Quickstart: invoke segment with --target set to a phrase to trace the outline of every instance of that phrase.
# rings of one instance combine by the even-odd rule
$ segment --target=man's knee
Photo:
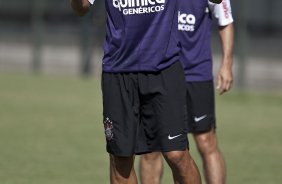
[[[141,171],[148,170],[153,170],[162,173],[163,166],[162,155],[160,152],[155,152],[153,153],[145,154],[141,156],[140,161],[140,165]]]
[[[212,131],[205,133],[197,134],[194,136],[195,138],[198,149],[201,154],[208,154],[216,151],[217,149],[217,141],[216,134]]]
[[[185,163],[185,161],[193,160],[192,159],[190,155],[187,150],[183,151],[174,151],[163,153],[164,156],[167,161],[170,165],[172,164],[174,166],[179,167]]]
[[[142,160],[147,162],[156,161],[160,159],[161,159],[161,153],[159,152],[151,152],[153,153],[143,154],[141,157]]]

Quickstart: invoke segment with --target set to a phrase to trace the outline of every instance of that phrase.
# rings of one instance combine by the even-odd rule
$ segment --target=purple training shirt
[[[208,0],[179,0],[178,11],[178,28],[180,41],[181,45],[180,60],[183,64],[185,72],[186,81],[204,81],[213,79],[212,70],[212,63],[211,40],[211,32],[212,20],[210,12],[208,8]]]
[[[179,49],[177,43],[177,30],[173,28],[177,22],[177,13],[176,4],[178,0],[105,0],[107,14],[106,37],[104,45],[103,72],[151,72],[158,71],[167,67],[179,60]]]

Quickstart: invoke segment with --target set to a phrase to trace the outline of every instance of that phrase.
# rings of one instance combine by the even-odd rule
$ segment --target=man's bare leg
[[[195,141],[199,152],[202,158],[204,169],[204,173],[206,181],[207,184],[225,184],[226,180],[226,171],[225,164],[223,156],[218,147],[216,134],[215,133],[214,129],[211,130],[211,131],[203,133],[194,134]]]
[[[167,152],[163,153],[164,156],[172,171],[174,182],[176,184],[200,184],[201,182],[199,171],[194,161],[190,155],[187,149],[183,151],[175,151]]]
[[[110,178],[111,184],[137,184],[137,179],[134,168],[134,156],[130,157],[120,157],[112,155],[110,155]]]
[[[140,161],[140,165],[139,163],[140,171],[140,175],[141,183],[144,184],[160,184],[163,173],[163,163],[162,154],[159,152],[154,152],[142,155],[141,154]]]

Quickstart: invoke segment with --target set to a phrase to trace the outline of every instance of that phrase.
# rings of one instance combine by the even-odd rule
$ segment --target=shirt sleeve
[[[209,1],[209,7],[212,13],[217,20],[219,26],[225,26],[229,24],[233,23],[233,19],[231,7],[230,0],[223,0],[222,3],[218,4],[210,3]]]
[[[87,0],[92,4],[93,4],[95,0]]]

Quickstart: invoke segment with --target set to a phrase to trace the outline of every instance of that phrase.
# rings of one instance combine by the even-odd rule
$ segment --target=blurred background
[[[97,0],[89,13],[83,17],[77,17],[71,10],[69,0],[12,0],[8,1],[0,0],[0,183],[10,184],[79,183],[108,183],[108,159],[105,153],[105,145],[102,123],[102,109],[100,85],[101,61],[103,54],[102,46],[105,34],[105,18],[104,1]],[[243,183],[280,183],[282,178],[280,173],[282,169],[281,157],[282,153],[281,137],[282,123],[280,116],[282,112],[282,1],[278,0],[267,1],[263,0],[231,0],[235,22],[234,75],[234,86],[233,91],[223,96],[217,96],[218,134],[222,150],[225,155],[228,167],[228,183],[234,184]],[[220,61],[220,44],[217,29],[214,25],[212,46],[214,53],[214,74],[216,74]],[[192,141],[191,152],[201,168],[201,163]],[[171,176],[167,167],[163,183],[172,183]]]
[[[67,74],[99,76],[101,71],[102,45],[104,37],[105,24],[104,1],[97,1],[89,14],[82,18],[75,16],[70,8],[68,0],[54,1],[56,0],[18,0],[8,1],[0,0],[0,72],[5,71],[45,74]],[[281,59],[282,37],[282,16],[280,11],[282,7],[282,2],[277,0],[269,2],[262,0],[232,1],[232,3],[236,29],[235,62],[234,72],[235,76],[236,87],[251,89],[260,89],[281,90],[282,86],[281,84],[282,74],[280,71],[282,63]],[[220,60],[220,46],[216,26],[214,26],[213,46],[215,61],[215,66]],[[215,70],[219,67],[214,66]]]

